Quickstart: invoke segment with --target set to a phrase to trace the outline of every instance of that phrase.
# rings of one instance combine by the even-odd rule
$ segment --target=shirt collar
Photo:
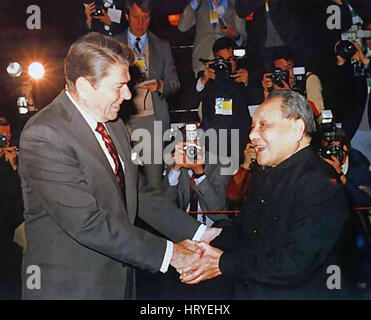
[[[148,36],[147,32],[143,35],[140,37],[138,37],[134,35],[130,32],[130,28],[128,28],[128,40],[129,44],[133,47],[135,45],[137,37],[141,39],[139,43],[140,48],[143,49],[144,45],[145,44],[146,44]]]
[[[68,91],[69,90],[66,90],[66,94],[76,108],[81,114],[84,119],[92,130],[95,131],[95,130],[97,126],[97,121],[89,114],[79,106],[77,102],[76,102]]]

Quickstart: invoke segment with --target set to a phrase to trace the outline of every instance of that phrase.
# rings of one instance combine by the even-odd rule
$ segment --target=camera
[[[341,34],[341,40],[339,44],[337,45],[336,50],[336,54],[347,60],[351,59],[353,56],[357,51],[357,49],[352,42],[353,41],[357,41],[358,43],[361,39],[366,38],[370,38],[371,36],[371,31],[369,30],[362,30],[360,26],[358,25],[353,25],[348,31]]]
[[[230,78],[233,73],[232,72],[232,67],[230,59],[224,59],[223,57],[219,57],[211,60],[205,59],[200,58],[199,61],[203,63],[205,65],[209,62],[213,62],[210,64],[210,68],[214,68],[216,77],[215,79],[216,81],[223,80]],[[236,66],[238,69],[238,65],[241,59],[242,61],[246,55],[246,50],[242,48],[237,48],[233,49],[233,60],[236,61]]]
[[[218,58],[210,60],[202,59],[198,59],[204,64],[205,64],[209,62],[213,62],[208,66],[213,69],[215,70],[216,81],[224,80],[230,78],[232,74],[232,67],[229,59],[225,59],[221,57]]]
[[[6,147],[8,144],[7,134],[5,133],[1,133],[0,136],[0,148]]]
[[[215,70],[216,77],[216,80],[220,80],[230,78],[230,77],[232,73],[232,67],[230,61],[220,57],[220,58],[215,59],[213,63],[209,65],[209,66]]]
[[[273,84],[274,84],[280,87],[284,87],[283,82],[284,80],[288,85],[289,83],[289,71],[284,71],[280,68],[278,68],[274,70],[270,76],[270,77],[272,80]]]
[[[201,152],[201,148],[197,143],[198,134],[197,129],[197,125],[195,124],[186,124],[185,129],[185,134],[186,144],[183,149],[186,151],[186,155],[190,161],[196,161],[197,159],[198,154]]]
[[[113,3],[113,0],[98,0],[94,1],[96,9],[92,16],[103,16],[103,11],[107,8],[111,7]]]
[[[331,159],[334,155],[342,164],[344,159],[344,151],[342,145],[335,144],[335,141],[340,141],[340,140],[337,134],[338,130],[341,128],[341,124],[334,123],[332,114],[331,110],[322,110],[322,118],[323,118],[322,122],[319,126],[319,130],[321,137],[321,145],[319,150],[320,155],[322,158]]]
[[[344,41],[340,41],[336,48],[336,54],[343,58],[347,60],[351,59],[356,52],[357,52],[357,48],[355,46],[351,41],[347,40],[342,40]]]
[[[306,91],[306,79],[307,79],[305,67],[294,67],[293,70],[293,74],[295,78],[294,82],[291,88],[292,90],[297,92],[306,97],[307,92]]]

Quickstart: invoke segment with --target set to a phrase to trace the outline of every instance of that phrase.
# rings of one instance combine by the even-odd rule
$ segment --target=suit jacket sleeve
[[[196,23],[196,10],[193,10],[190,4],[188,4],[185,8],[182,14],[178,24],[178,28],[181,32],[185,32],[192,28]]]
[[[267,284],[291,284],[301,281],[323,264],[333,249],[341,233],[344,222],[349,212],[347,200],[340,186],[333,186],[330,182],[313,187],[313,181],[321,181],[321,177],[308,174],[298,185],[298,194],[294,207],[293,216],[288,227],[290,231],[284,244],[274,247],[270,246],[262,247],[257,251],[246,250],[243,243],[239,243],[239,247],[232,251],[224,252],[220,260],[220,268],[222,273],[244,281],[251,280]]]
[[[155,229],[163,234],[173,241],[178,242],[188,238],[192,238],[201,224],[191,217],[182,210],[177,207],[175,202],[171,199],[167,199],[161,192],[155,191],[149,192],[140,192],[138,196],[139,200],[138,215]]]
[[[244,18],[251,14],[251,13],[255,11],[259,8],[264,6],[265,0],[236,0],[235,7],[235,9],[239,17]]]
[[[166,241],[132,225],[125,213],[114,213],[98,205],[95,193],[104,191],[91,189],[81,169],[85,165],[80,162],[75,152],[62,135],[49,125],[38,124],[34,122],[32,126],[28,126],[22,133],[20,153],[20,174],[23,181],[27,185],[24,192],[26,196],[29,191],[35,193],[40,200],[42,206],[62,230],[78,243],[91,249],[126,263],[155,271],[160,269],[166,249]]]
[[[226,205],[226,188],[228,183],[230,179],[230,175],[221,175],[220,173],[221,165],[214,165],[211,171],[206,172],[206,179],[203,180],[199,185],[195,185],[194,189],[198,196],[198,200],[202,209],[202,210],[213,211],[217,211],[225,209]]]
[[[174,93],[179,89],[180,85],[174,61],[169,43],[165,42],[164,41],[164,46],[162,50],[162,55],[163,53],[166,58],[164,59],[163,78],[162,76],[163,86],[163,91],[161,95],[163,98],[169,95]]]

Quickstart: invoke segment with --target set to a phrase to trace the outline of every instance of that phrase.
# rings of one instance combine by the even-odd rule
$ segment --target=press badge
[[[233,101],[232,99],[224,98],[216,98],[215,109],[215,114],[218,115],[232,115],[232,109]]]
[[[210,11],[209,14],[209,19],[211,24],[218,24],[218,22],[219,14],[215,11]]]
[[[112,8],[108,8],[108,12],[107,12],[109,16],[110,17],[112,22],[116,23],[120,23],[121,22],[122,10],[118,10],[115,6]]]
[[[147,68],[145,60],[145,57],[137,57],[135,61],[135,64],[141,72],[142,73],[148,72],[147,71],[148,69]]]

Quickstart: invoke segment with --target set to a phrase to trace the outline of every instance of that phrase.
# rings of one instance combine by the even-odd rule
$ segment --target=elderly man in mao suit
[[[131,70],[132,79],[135,85],[135,93],[133,99],[134,109],[128,120],[128,125],[133,132],[136,129],[143,128],[147,129],[150,133],[153,140],[155,132],[154,127],[154,121],[161,121],[163,131],[169,129],[170,123],[168,105],[165,98],[179,89],[180,85],[177,74],[169,43],[159,38],[148,30],[153,5],[151,0],[128,0],[126,4],[127,13],[126,17],[129,23],[129,28],[122,33],[116,36],[118,40],[128,45],[134,52],[136,59],[135,65]],[[149,185],[156,189],[160,189],[163,169],[161,161],[156,164],[153,153],[150,161],[144,161],[144,175]],[[153,141],[152,142],[152,150],[157,150],[159,146],[155,146]],[[145,79],[152,82],[144,84]]]
[[[167,202],[155,192],[138,193],[138,170],[131,160],[130,142],[127,130],[121,120],[116,120],[122,101],[132,97],[127,85],[130,78],[128,67],[134,60],[131,52],[127,47],[115,40],[97,33],[90,33],[72,45],[65,61],[67,88],[47,107],[38,113],[27,123],[21,136],[19,170],[21,176],[25,208],[25,225],[28,248],[25,258],[24,295],[25,299],[135,299],[134,267],[138,266],[153,271],[167,272],[169,264],[177,268],[197,258],[199,253],[193,249],[193,242],[189,240],[178,243],[173,243],[134,226],[136,214],[169,238],[178,241],[188,238],[209,240],[219,231],[201,225]],[[40,277],[30,285],[28,270],[30,265],[39,267]]]

